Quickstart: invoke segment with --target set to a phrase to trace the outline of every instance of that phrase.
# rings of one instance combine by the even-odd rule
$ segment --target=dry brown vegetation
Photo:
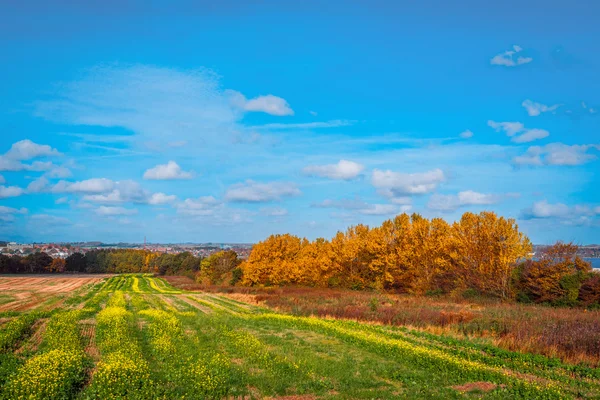
[[[66,275],[61,277],[49,276],[6,276],[0,277],[0,293],[12,296],[12,301],[8,301],[4,303],[0,304],[0,311],[27,311],[42,308],[46,311],[49,311],[60,306],[66,300],[66,296],[72,294],[78,289],[84,286],[98,282],[103,279],[107,275],[76,275],[70,276]]]
[[[600,311],[577,308],[553,308],[548,306],[507,303],[491,299],[473,299],[417,296],[337,289],[325,289],[300,287],[260,288],[202,286],[201,290],[223,293],[236,300],[265,306],[279,311],[306,316],[311,315],[373,322],[388,325],[414,327],[432,332],[462,336],[484,338],[505,349],[541,354],[574,363],[582,362],[596,366],[600,365]],[[186,277],[165,277],[171,284],[180,288],[201,288]]]

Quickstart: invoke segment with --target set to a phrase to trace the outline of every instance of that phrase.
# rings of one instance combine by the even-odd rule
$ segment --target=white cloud
[[[212,196],[204,196],[197,198],[189,198],[176,204],[177,213],[183,216],[186,221],[198,221],[215,226],[230,225],[234,225],[251,221],[250,217],[252,213],[246,210],[240,209],[228,208],[223,202],[218,200]]]
[[[314,204],[311,207],[324,208],[333,208],[354,211],[360,214],[367,215],[392,215],[397,214],[400,212],[406,212],[413,208],[409,205],[383,204],[370,204],[358,198],[348,199],[335,200],[327,199],[320,203]]]
[[[556,109],[560,107],[560,104],[550,106],[535,102],[528,99],[522,102],[522,106],[526,109],[529,116],[538,116],[542,113],[555,111]]]
[[[529,147],[525,154],[513,158],[513,163],[522,166],[541,166],[545,165],[566,166],[575,166],[584,164],[597,159],[596,155],[591,153],[592,150],[600,151],[600,145],[568,145],[561,143],[553,143],[543,146],[533,146]]]
[[[276,208],[261,208],[261,213],[267,216],[276,217],[282,217],[288,215],[288,211],[287,209],[275,207]]]
[[[173,180],[188,179],[192,179],[194,175],[192,172],[187,172],[182,170],[180,166],[174,161],[170,161],[166,164],[158,165],[144,172],[143,178],[149,180]]]
[[[493,57],[489,62],[493,65],[498,65],[503,66],[512,67],[529,63],[533,60],[531,57],[525,57],[520,55],[516,56],[517,54],[522,52],[523,50],[520,46],[514,45],[512,50],[508,50]]]
[[[337,164],[319,165],[315,165],[304,167],[303,172],[308,175],[323,177],[339,180],[350,180],[356,178],[364,169],[363,165],[352,161],[344,160],[340,160]]]
[[[559,220],[561,223],[571,225],[588,225],[597,219],[600,214],[600,206],[595,207],[584,204],[578,204],[570,206],[563,203],[549,203],[546,199],[533,204],[530,208],[523,210],[522,215],[522,219],[552,219]]]
[[[294,112],[285,99],[270,94],[256,97],[248,100],[244,95],[236,91],[228,90],[227,93],[230,97],[232,106],[248,112],[263,112],[271,115],[280,116],[285,116],[294,115]]]
[[[26,139],[27,140],[22,140],[13,144],[9,150],[3,156],[12,160],[28,160],[39,157],[43,157],[58,156],[62,154],[56,150],[47,145],[42,145],[34,143],[30,140]]]
[[[95,211],[96,214],[103,216],[117,216],[130,215],[137,214],[138,210],[136,209],[128,209],[123,207],[119,207],[99,206]]]
[[[545,200],[538,202],[534,203],[531,209],[531,217],[536,218],[551,218],[558,217],[560,218],[568,216],[571,212],[571,209],[566,205],[561,203],[551,204]]]
[[[511,137],[524,130],[525,128],[523,123],[517,122],[497,122],[489,120],[487,124],[498,132],[503,131],[507,134],[507,136]]]
[[[473,137],[474,135],[474,133],[470,130],[466,130],[461,133],[460,132],[460,137],[464,139],[468,139]]]
[[[91,179],[74,182],[70,182],[61,180],[52,187],[52,192],[57,193],[81,193],[88,194],[105,193],[111,191],[115,186],[115,182],[109,179],[103,178],[93,178]]]
[[[56,165],[51,168],[45,175],[49,178],[68,178],[72,176],[72,173],[70,169],[64,166],[60,166]]]
[[[0,186],[0,199],[5,198],[13,197],[17,197],[23,194],[25,192],[22,188],[14,186],[2,186],[4,185]]]
[[[156,193],[152,194],[148,200],[148,204],[153,205],[162,205],[171,203],[175,201],[176,201],[177,197],[174,195],[167,195],[163,193],[159,192],[160,193]]]
[[[235,184],[228,188],[225,194],[225,199],[234,202],[265,202],[279,200],[283,197],[288,197],[300,195],[301,193],[297,186],[293,183],[287,182],[277,182],[261,183],[250,180],[248,180],[244,183]]]
[[[11,223],[15,221],[16,221],[16,215],[23,214],[27,214],[28,212],[29,211],[25,208],[18,209],[4,206],[0,206],[0,222]]]
[[[469,190],[461,192],[456,195],[448,195],[434,194],[430,199],[428,205],[429,209],[441,211],[453,211],[461,207],[477,205],[491,205],[500,202],[505,196],[501,195],[481,193]]]
[[[512,137],[511,141],[515,143],[525,143],[548,137],[551,134],[546,130],[534,128],[535,129],[527,129],[521,122],[497,122],[489,120],[487,124],[498,132],[504,131],[508,137]]]
[[[366,215],[391,215],[398,214],[400,210],[398,206],[391,204],[369,204],[368,207],[358,210],[359,213]],[[403,206],[404,210],[402,211],[407,211],[411,207],[405,208]]]
[[[526,129],[522,135],[516,136],[512,139],[513,142],[518,143],[526,143],[545,138],[550,135],[548,131],[541,129]]]
[[[298,123],[273,123],[261,125],[253,126],[249,127],[249,129],[263,130],[275,130],[298,129],[308,129],[327,128],[331,128],[347,126],[353,125],[356,121],[344,120],[329,120],[331,121],[320,122]]]
[[[358,198],[353,199],[349,199],[335,200],[327,199],[319,203],[313,204],[312,207],[323,208],[336,208],[352,210],[356,210],[361,209],[366,207],[367,203],[366,203]]]
[[[110,191],[102,192],[98,194],[89,194],[82,197],[86,201],[108,204],[113,203],[122,203],[126,202],[141,203],[147,203],[151,195],[148,191],[144,189],[136,182],[129,180],[123,181],[115,182]]]
[[[0,156],[0,171],[46,171],[56,167],[52,162],[35,161],[30,164],[26,164],[22,162],[39,157],[59,156],[61,153],[47,145],[40,145],[28,140],[23,140],[13,144],[9,150],[4,154]]]
[[[2,206],[0,206],[0,214],[26,214],[28,213],[28,209],[26,208],[22,208],[18,209],[10,207]]]
[[[76,182],[60,181],[51,188],[51,192],[56,193],[70,193],[82,195],[84,201],[103,204],[110,204],[131,202],[137,204],[142,204],[159,205],[171,203],[176,200],[176,196],[162,193],[152,193],[145,189],[138,183],[131,180],[117,181],[117,182],[104,178],[95,178]]]
[[[413,195],[417,195],[429,193],[435,190],[439,184],[445,181],[445,176],[442,170],[436,169],[427,172],[419,173],[405,173],[395,172],[388,170],[384,171],[375,169],[372,175],[372,183],[374,187],[380,189],[380,193],[389,197],[401,197]]]
[[[45,177],[41,177],[31,182],[27,187],[27,192],[30,193],[37,193],[42,192],[48,188],[49,182]]]
[[[212,196],[203,196],[195,199],[189,198],[184,200],[176,205],[178,213],[186,215],[195,216],[207,216],[214,215],[217,210],[223,208],[223,203],[218,200]]]
[[[59,205],[60,204],[64,204],[68,203],[68,197],[61,197],[56,200],[55,199],[55,204]]]

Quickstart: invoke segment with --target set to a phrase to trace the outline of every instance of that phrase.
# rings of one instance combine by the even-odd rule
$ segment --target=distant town
[[[252,249],[252,244],[229,243],[169,244],[146,243],[144,244],[122,243],[111,244],[99,242],[44,243],[21,243],[0,241],[0,254],[9,255],[19,255],[24,256],[38,252],[44,252],[53,258],[66,258],[75,253],[86,253],[93,250],[108,249],[131,249],[146,250],[158,253],[175,254],[188,252],[198,257],[206,257],[217,252],[224,250],[233,250],[237,253],[239,258],[246,259]]]

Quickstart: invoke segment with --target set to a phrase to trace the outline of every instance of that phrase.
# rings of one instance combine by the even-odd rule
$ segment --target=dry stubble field
[[[0,399],[115,399],[228,398],[253,399],[386,399],[399,398],[422,399],[474,398],[497,399],[524,398],[600,398],[600,371],[596,368],[566,363],[539,355],[512,352],[489,344],[411,328],[318,317],[288,315],[218,294],[177,289],[162,279],[146,275],[122,275],[118,276],[80,276],[0,277]]]

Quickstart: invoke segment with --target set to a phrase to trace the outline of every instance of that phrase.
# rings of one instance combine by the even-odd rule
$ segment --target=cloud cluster
[[[269,207],[265,208],[261,208],[260,211],[262,214],[271,217],[283,217],[288,215],[288,210],[284,208],[278,207]]]
[[[14,143],[8,151],[0,156],[0,171],[47,171],[58,167],[51,162],[47,161],[35,161],[29,164],[23,162],[38,158],[45,157],[52,157],[63,155],[55,149],[47,145],[41,145],[27,139]]]
[[[312,205],[312,207],[323,208],[332,208],[353,211],[365,215],[394,215],[402,212],[406,212],[412,209],[410,205],[399,206],[394,204],[372,204],[365,202],[359,198],[352,199],[348,199],[334,200],[328,199]]]
[[[203,196],[198,198],[188,198],[181,202],[176,205],[177,211],[182,214],[192,216],[204,216],[213,215],[218,209],[222,209],[224,204],[212,196]]]
[[[428,204],[428,208],[433,210],[447,212],[454,211],[462,207],[471,206],[490,205],[498,203],[508,197],[515,197],[515,194],[504,195],[480,193],[470,190],[466,191],[462,191],[455,195],[447,195],[435,194],[431,196]]]
[[[16,220],[16,215],[23,215],[28,213],[28,209],[26,208],[22,208],[18,209],[10,207],[2,206],[0,206],[0,222],[8,222],[8,223],[12,222]]]
[[[490,64],[504,66],[509,67],[513,67],[529,63],[534,60],[533,58],[520,55],[516,55],[524,50],[519,46],[514,44],[512,50],[508,50],[495,56],[490,60]]]
[[[233,202],[266,202],[280,200],[284,197],[299,196],[301,193],[296,184],[289,182],[277,182],[261,183],[250,180],[245,181],[247,182],[235,184],[228,188],[225,194],[225,200]]]
[[[337,180],[350,180],[359,176],[364,169],[363,165],[352,161],[344,160],[340,160],[338,163],[325,165],[314,165],[308,166],[303,169],[304,174],[312,176],[317,176]]]
[[[446,180],[444,172],[440,169],[435,169],[427,172],[419,173],[406,173],[396,172],[389,170],[381,170],[375,169],[372,174],[371,182],[384,196],[392,198],[403,198],[407,196],[427,194],[434,191],[440,184]]]
[[[16,197],[21,195],[26,192],[22,188],[15,186],[8,186],[0,185],[0,199],[12,197]]]
[[[505,132],[507,136],[512,137],[511,141],[515,143],[526,143],[545,138],[550,135],[547,130],[534,128],[535,129],[529,129],[525,128],[524,124],[519,122],[496,122],[490,119],[487,124],[498,132]]]
[[[33,182],[28,186],[28,192],[43,192],[47,191],[51,193],[81,195],[84,201],[103,204],[120,203],[129,202],[139,204],[161,205],[171,203],[176,200],[176,196],[162,193],[152,193],[145,189],[138,183],[131,180],[115,181],[105,178],[95,178],[74,182],[62,180],[52,185],[43,177]]]
[[[280,97],[276,96],[270,94],[256,97],[248,100],[244,95],[239,92],[232,90],[225,91],[230,97],[231,104],[236,108],[240,109],[247,112],[262,112],[276,116],[287,116],[294,115],[294,112],[291,108],[286,100]]]
[[[213,225],[229,225],[252,221],[250,220],[251,213],[246,210],[229,208],[226,204],[212,196],[203,196],[196,198],[188,198],[174,205],[178,213],[188,219],[196,220]]]
[[[529,116],[539,116],[541,113],[552,112],[559,108],[562,105],[558,104],[549,106],[529,100],[523,101],[522,105],[526,110]]]
[[[132,215],[137,214],[138,210],[136,209],[128,209],[123,207],[107,206],[99,206],[95,211],[96,214],[102,216],[121,216]]]
[[[470,130],[466,130],[461,133],[460,132],[460,137],[464,139],[468,139],[473,137],[474,135],[474,133]]]
[[[571,206],[561,203],[550,203],[546,200],[541,200],[543,201],[536,202],[529,208],[522,211],[522,219],[556,219],[566,224],[579,225],[590,224],[596,217],[600,216],[600,206],[592,206],[580,204]]]
[[[147,180],[179,180],[192,179],[194,175],[192,172],[187,172],[182,170],[180,166],[174,161],[170,161],[166,164],[156,165],[156,166],[145,171],[143,178]]]
[[[573,166],[582,165],[597,159],[597,155],[592,152],[596,151],[600,151],[600,145],[591,144],[581,145],[568,145],[561,143],[553,143],[543,146],[533,146],[529,147],[525,154],[513,158],[513,164],[520,166],[542,166],[546,165],[563,166]]]

